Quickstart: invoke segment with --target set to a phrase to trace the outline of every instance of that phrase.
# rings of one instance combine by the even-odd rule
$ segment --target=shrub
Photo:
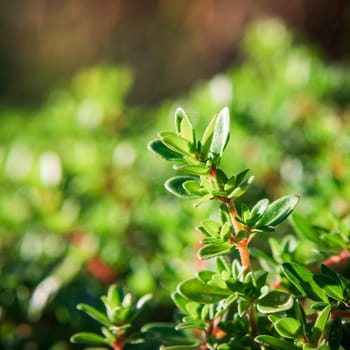
[[[321,263],[317,274],[290,259],[293,241],[287,238],[279,241],[270,237],[272,256],[268,255],[260,249],[251,249],[251,243],[259,235],[268,235],[291,214],[300,199],[294,195],[284,196],[271,202],[266,198],[260,199],[250,207],[241,199],[253,181],[253,176],[247,177],[248,169],[242,170],[231,176],[220,165],[230,134],[230,120],[228,108],[224,108],[212,119],[200,139],[189,118],[182,109],[177,109],[175,115],[175,132],[160,132],[157,140],[151,142],[148,148],[165,159],[175,163],[174,169],[185,174],[169,178],[165,184],[166,189],[177,197],[195,199],[194,208],[211,200],[218,202],[220,210],[215,219],[205,218],[197,229],[204,235],[198,253],[200,260],[214,260],[214,264],[199,271],[196,276],[180,283],[172,297],[182,317],[175,327],[176,333],[169,333],[169,325],[151,323],[144,326],[137,341],[159,338],[163,350],[198,349],[204,350],[257,349],[295,350],[300,349],[337,349],[348,346],[349,338],[349,313],[350,283],[345,277],[330,268],[333,264],[348,259],[349,230],[338,232],[325,232],[321,236],[300,216],[295,216],[292,222],[297,232],[320,248],[326,245],[329,249],[328,258]],[[127,317],[119,317],[120,313],[127,316],[132,309],[129,302],[123,303],[118,295],[116,304],[111,307],[110,299],[104,299],[108,317],[86,306],[82,309],[109,328],[102,329],[105,338],[85,332],[73,336],[72,341],[109,344],[113,349],[123,349],[126,343],[132,348],[134,337],[127,334],[130,325]],[[258,258],[260,265],[252,266],[251,256]]]

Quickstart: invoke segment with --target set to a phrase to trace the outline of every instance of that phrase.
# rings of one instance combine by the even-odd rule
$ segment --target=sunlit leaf
[[[299,196],[285,196],[271,203],[266,210],[264,214],[261,218],[256,224],[257,227],[264,226],[275,226],[280,223],[288,217],[295,207],[299,199]]]
[[[230,122],[229,111],[227,107],[224,107],[220,112],[216,120],[215,127],[210,147],[210,153],[214,157],[221,156],[227,144],[229,139],[230,127]]]
[[[272,349],[281,350],[300,350],[300,348],[285,340],[281,339],[268,335],[260,335],[255,338],[255,339],[258,343],[262,344],[262,345],[271,347]]]
[[[82,332],[75,334],[70,338],[71,342],[76,343],[83,343],[93,345],[109,345],[105,338],[99,335],[94,333],[85,332]]]
[[[281,269],[284,274],[288,279],[299,291],[303,296],[306,296],[313,300],[326,302],[328,301],[327,297],[325,293],[315,282],[313,278],[313,274],[306,268],[298,264],[294,263],[284,263],[281,268]]]
[[[100,323],[108,327],[112,325],[111,321],[106,317],[106,315],[94,308],[87,304],[78,304],[77,309],[83,311],[91,317]]]
[[[201,259],[209,259],[214,257],[219,256],[225,255],[230,253],[232,249],[232,245],[231,244],[227,242],[222,242],[224,243],[208,244],[206,245],[200,249],[198,253]]]
[[[314,324],[310,338],[313,343],[317,343],[317,342],[324,331],[328,320],[331,309],[331,305],[329,305],[323,309],[319,314]]]
[[[274,323],[274,327],[277,332],[283,337],[296,340],[301,338],[302,336],[302,327],[301,323],[297,320],[293,318],[289,317],[286,317],[281,319]]]
[[[171,193],[178,197],[183,198],[196,198],[196,196],[189,194],[184,187],[183,184],[194,179],[193,177],[187,176],[178,176],[168,179],[165,183],[165,188]]]
[[[218,302],[228,296],[229,292],[226,290],[221,289],[210,286],[204,283],[197,278],[193,278],[185,281],[181,283],[178,287],[178,291],[187,298],[196,302],[203,303],[207,303],[209,304]]]
[[[264,313],[276,313],[288,310],[292,308],[294,303],[293,298],[291,294],[279,291],[275,290],[277,291],[272,291],[267,294],[260,299],[257,304],[257,308],[259,312]]]
[[[167,160],[174,161],[183,159],[183,155],[172,150],[165,146],[163,142],[159,140],[153,140],[155,141],[151,141],[148,145],[149,150],[157,154],[163,158]]]

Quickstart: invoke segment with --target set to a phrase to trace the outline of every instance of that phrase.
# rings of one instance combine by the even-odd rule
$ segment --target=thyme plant
[[[230,118],[228,108],[224,108],[212,118],[200,139],[183,109],[178,108],[175,114],[175,132],[160,132],[158,139],[151,142],[148,148],[166,160],[174,163],[174,169],[182,174],[166,180],[165,188],[177,197],[192,199],[195,207],[209,201],[217,201],[219,210],[218,219],[205,218],[198,228],[203,236],[198,254],[201,260],[215,260],[210,269],[199,271],[196,276],[180,283],[172,298],[179,310],[181,316],[173,332],[170,325],[162,324],[148,324],[143,327],[138,339],[144,341],[145,349],[149,339],[159,339],[163,350],[197,349],[202,350],[259,349],[293,350],[304,349],[334,350],[348,347],[350,285],[347,279],[330,268],[330,264],[322,264],[316,273],[292,261],[291,242],[287,237],[280,240],[273,238],[269,239],[272,255],[251,246],[251,242],[259,235],[272,233],[292,212],[300,199],[295,195],[284,196],[274,201],[264,198],[251,206],[244,203],[244,195],[254,179],[246,168],[233,175],[227,173],[219,166],[230,136]],[[73,341],[108,344],[114,349],[123,349],[128,342],[132,348],[133,337],[124,337],[136,313],[129,312],[129,303],[113,297],[118,302],[110,308],[107,302],[107,317],[85,305],[81,308],[91,316],[104,325],[103,331],[104,337],[97,337],[84,333],[73,336]],[[298,234],[317,242],[319,239],[309,224],[296,215],[291,222]],[[349,247],[335,235],[323,233],[323,240],[345,250]],[[128,309],[117,320],[113,315],[118,315],[126,304]],[[252,266],[252,256],[258,262]]]

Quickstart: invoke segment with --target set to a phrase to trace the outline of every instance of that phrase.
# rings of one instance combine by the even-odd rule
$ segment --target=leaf
[[[177,152],[183,155],[191,155],[194,150],[193,149],[193,144],[187,140],[182,137],[175,134],[167,133],[160,133],[160,138],[163,143],[169,148],[175,152]]]
[[[249,186],[254,180],[254,176],[250,176],[250,177],[238,186],[233,189],[228,195],[229,198],[237,198],[243,195],[247,190]]]
[[[109,344],[105,339],[105,338],[100,335],[94,333],[86,332],[81,332],[73,335],[69,340],[73,343],[85,343],[91,345],[109,345]]]
[[[146,334],[147,338],[151,340],[155,340],[164,344],[162,348],[163,349],[169,345],[173,347],[174,346],[192,346],[196,341],[192,338],[190,339],[182,332],[177,331],[173,325],[173,324],[159,322],[155,323],[149,323],[142,327],[141,331]],[[196,346],[198,347],[198,343]],[[185,345],[190,344],[192,345]]]
[[[148,149],[153,152],[157,154],[163,158],[167,160],[173,161],[182,160],[184,156],[179,153],[175,152],[167,147],[162,141],[158,140],[153,140],[155,141],[151,141],[148,145]]]
[[[293,195],[289,196],[285,196],[273,202],[269,205],[261,219],[256,223],[256,227],[267,226],[275,226],[280,223],[288,217],[295,207],[300,197]]]
[[[219,168],[217,168],[216,171],[216,179],[219,186],[219,188],[224,188],[224,186],[227,180],[227,177],[223,170]]]
[[[198,206],[207,202],[214,198],[215,197],[211,194],[206,194],[208,195],[205,195],[199,199],[197,201],[193,203],[193,207],[198,207]]]
[[[339,248],[346,250],[348,249],[348,242],[344,240],[344,238],[339,234],[335,233],[331,232],[333,233],[325,233],[320,236],[321,239],[329,246]]]
[[[216,221],[210,219],[206,219],[202,221],[201,225],[207,233],[214,237],[220,238],[220,236],[221,224]]]
[[[152,298],[153,297],[152,294],[147,294],[145,295],[140,298],[139,299],[136,304],[136,308],[137,310],[141,310]]]
[[[327,295],[336,300],[341,301],[344,299],[344,290],[339,280],[340,279],[336,279],[329,275],[321,274],[319,274],[314,276],[314,280],[317,284],[320,287],[324,290]]]
[[[294,263],[284,263],[281,268],[281,269],[284,274],[288,279],[299,291],[303,296],[306,296],[313,300],[317,301],[321,301],[328,302],[327,296],[323,290],[317,285],[313,279],[313,274],[306,268],[298,264]]]
[[[189,299],[196,302],[208,304],[216,303],[226,298],[230,293],[229,291],[210,286],[204,283],[197,278],[193,278],[183,282],[178,286],[178,290],[180,294]]]
[[[202,195],[207,193],[205,189],[203,189],[198,181],[194,180],[190,180],[183,183],[183,188],[191,195],[198,196],[202,196]]]
[[[267,209],[269,204],[269,200],[265,198],[257,202],[251,210],[251,220],[253,220],[254,219],[256,221],[264,214]]]
[[[276,270],[276,269],[278,265],[273,258],[269,255],[265,253],[258,249],[256,249],[252,247],[252,248],[249,249],[250,254],[259,260],[260,264],[265,270],[272,271]]]
[[[195,342],[197,343],[193,343],[190,345],[183,345],[167,346],[163,346],[163,344],[160,348],[160,350],[191,350],[198,349],[199,345],[200,347],[200,342]]]
[[[113,307],[113,308],[118,306],[122,303],[125,296],[125,292],[121,286],[114,284],[108,288],[107,297],[107,299],[111,307]]]
[[[258,343],[263,344],[261,345],[272,347],[273,349],[280,350],[300,350],[300,348],[285,340],[281,339],[268,335],[260,335],[255,338],[255,339]]]
[[[286,317],[281,319],[274,323],[274,327],[277,332],[283,337],[296,340],[296,339],[300,339],[302,336],[302,327],[301,323],[297,320],[293,318],[289,317]]]
[[[307,220],[301,216],[297,214],[293,214],[290,219],[290,222],[293,228],[299,237],[319,244],[320,242],[319,234],[314,230],[312,228]]]
[[[205,175],[209,173],[210,169],[204,165],[183,165],[181,166],[174,166],[175,171],[176,170],[185,172],[193,175],[197,175],[199,176],[201,175]]]
[[[109,320],[106,315],[94,308],[87,304],[78,304],[77,309],[83,311],[87,314],[92,318],[102,324],[108,327],[112,325],[112,324]]]
[[[294,299],[293,298],[290,294],[275,290],[270,292],[264,296],[258,301],[257,306],[258,311],[262,313],[276,313],[288,310],[292,308],[294,303]]]
[[[227,242],[222,242],[224,243],[208,244],[206,245],[201,248],[198,253],[201,259],[209,259],[214,257],[219,256],[225,255],[230,253],[232,249],[232,245],[231,244]]]
[[[180,311],[185,314],[187,313],[187,310],[186,305],[187,305],[189,301],[183,297],[180,293],[176,292],[175,292],[171,294],[171,297],[174,302]]]
[[[313,343],[316,344],[324,331],[328,320],[331,309],[331,305],[329,305],[323,309],[318,316],[314,324],[310,338]]]
[[[235,176],[235,186],[239,186],[243,181],[246,175],[249,171],[251,169],[246,169],[242,171]]]
[[[220,112],[216,120],[213,136],[210,147],[210,154],[212,158],[216,158],[217,156],[221,156],[227,144],[229,139],[230,127],[230,122],[229,111],[227,107],[224,107]]]
[[[198,278],[204,283],[210,281],[215,274],[216,273],[210,270],[202,270],[197,273]]]
[[[165,188],[171,193],[178,197],[183,198],[196,198],[196,196],[194,196],[188,193],[182,185],[188,181],[194,180],[194,178],[189,176],[177,176],[169,179],[165,182]]]
[[[225,259],[224,257],[220,257],[220,256],[216,258],[216,263],[217,269],[219,273],[225,272],[230,273],[230,267],[228,263]]]
[[[185,112],[182,108],[177,108],[177,109],[175,113],[175,121],[177,133],[182,137],[186,139],[192,143],[195,143],[195,132],[193,128],[192,124],[189,118]]]
[[[325,264],[321,264],[321,272],[326,275],[327,275],[340,282],[342,288],[346,289],[348,284],[347,280],[341,275],[340,275],[336,272],[330,268],[326,265]]]
[[[217,118],[217,113],[210,121],[202,137],[201,142],[201,154],[203,159],[206,159],[208,155],[214,132],[216,122]]]

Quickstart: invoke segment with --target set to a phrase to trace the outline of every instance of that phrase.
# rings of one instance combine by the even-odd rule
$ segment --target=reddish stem
[[[240,222],[235,219],[238,215],[237,211],[234,205],[230,199],[226,197],[221,197],[220,200],[224,202],[228,208],[232,225],[234,231],[234,235],[236,235],[241,231],[245,229],[244,228]],[[245,274],[249,272],[251,269],[251,265],[249,253],[248,249],[249,239],[250,238],[247,238],[243,240],[236,244],[236,246],[239,251],[240,256],[242,265],[245,267]],[[232,244],[235,240],[235,236],[233,236],[232,239]]]
[[[119,335],[115,342],[112,344],[113,350],[123,350],[124,348],[124,340],[123,336]]]

